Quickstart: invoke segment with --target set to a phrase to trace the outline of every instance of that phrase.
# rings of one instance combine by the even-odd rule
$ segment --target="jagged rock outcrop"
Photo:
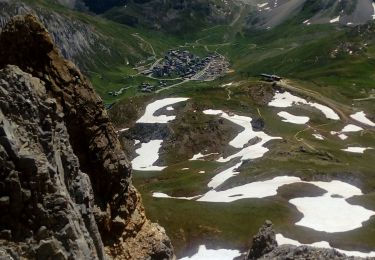
[[[140,196],[131,183],[131,167],[127,158],[122,149],[114,128],[110,122],[102,101],[96,94],[90,84],[72,63],[63,59],[54,45],[48,32],[33,15],[17,16],[4,28],[0,38],[0,137],[1,174],[0,179],[0,207],[4,208],[0,221],[1,247],[9,254],[16,258],[22,257],[44,259],[51,257],[59,259],[105,258],[104,251],[110,257],[122,259],[173,259],[173,248],[162,227],[152,223],[146,218]]]
[[[26,4],[15,0],[9,1],[0,0],[0,29],[5,26],[12,17],[16,15],[21,15],[32,14],[38,17],[47,27],[55,43],[61,51],[64,57],[75,62],[82,69],[87,69],[90,65],[92,68],[92,60],[98,51],[106,53],[110,56],[110,49],[103,44],[103,36],[91,26],[77,19],[69,18],[63,14],[34,5]]]
[[[252,246],[248,254],[247,259],[257,259],[275,249],[277,246],[276,236],[272,226],[273,226],[272,222],[267,220],[264,225],[260,228],[258,234],[256,234],[253,238]]]
[[[278,260],[295,259],[302,260],[307,259],[322,260],[327,260],[332,259],[336,260],[357,259],[359,258],[349,257],[333,249],[322,248],[318,248],[306,246],[300,246],[286,245],[278,246],[274,229],[271,221],[267,221],[259,230],[258,234],[254,236],[251,249],[250,249],[246,258],[248,260],[259,259],[264,260],[273,259]]]

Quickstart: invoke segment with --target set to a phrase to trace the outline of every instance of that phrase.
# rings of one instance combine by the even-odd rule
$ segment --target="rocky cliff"
[[[0,219],[0,254],[15,258],[62,259],[102,259],[106,258],[131,259],[173,259],[173,247],[163,229],[146,218],[140,196],[131,183],[131,167],[105,110],[102,101],[95,93],[91,85],[71,62],[63,59],[53,42],[48,32],[33,15],[17,16],[7,24],[0,35],[0,203],[2,213]]]
[[[258,233],[253,237],[251,250],[250,249],[246,258],[248,260],[261,259],[259,260],[275,259],[279,260],[288,259],[298,259],[302,260],[306,259],[327,260],[331,259],[338,260],[359,260],[360,258],[353,257],[349,257],[333,249],[322,248],[318,248],[306,246],[302,246],[284,245],[278,246],[276,239],[276,235],[271,221],[266,221],[266,223],[260,228]]]

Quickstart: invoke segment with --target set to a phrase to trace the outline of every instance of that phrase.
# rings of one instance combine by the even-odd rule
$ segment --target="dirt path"
[[[335,111],[339,115],[341,120],[345,123],[351,123],[356,125],[360,125],[363,128],[367,130],[374,131],[372,127],[355,120],[348,116],[349,115],[355,112],[350,106],[344,105],[333,100],[323,95],[318,92],[298,86],[299,87],[292,86],[290,81],[286,79],[279,81],[278,86],[283,88],[302,95],[310,97],[319,102],[329,107]]]
[[[151,43],[150,43],[143,38],[137,33],[133,33],[135,34],[132,34],[132,36],[142,41],[148,45],[149,45],[151,51],[153,56],[156,57],[156,53]]]
[[[299,86],[299,87],[292,86],[289,80],[281,80],[278,84],[278,86],[296,93],[304,95],[312,98],[320,102],[334,110],[340,117],[342,121],[351,121],[351,120],[344,111],[348,112],[352,110],[352,109],[328,98],[324,96],[319,93],[312,90],[303,88]]]
[[[238,21],[241,17],[244,10],[244,8],[242,4],[239,5],[240,10],[237,15],[234,19],[230,24],[231,27],[233,27]]]

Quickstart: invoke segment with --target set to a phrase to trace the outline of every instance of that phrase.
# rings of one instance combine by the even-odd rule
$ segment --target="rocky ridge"
[[[260,228],[258,233],[253,238],[252,242],[252,246],[247,255],[246,259],[248,260],[259,259],[263,260],[270,259],[276,259],[280,260],[285,259],[313,259],[326,260],[330,259],[339,260],[346,260],[350,259],[354,260],[362,258],[349,257],[333,249],[319,248],[304,246],[282,245],[279,246],[276,240],[276,235],[271,221],[266,221],[264,225]]]
[[[163,229],[146,218],[140,196],[131,183],[131,166],[123,151],[114,128],[110,122],[102,101],[95,93],[91,85],[72,63],[62,58],[55,46],[50,35],[37,18],[31,15],[14,17],[4,28],[0,37],[0,189],[0,206],[4,213],[0,218],[0,254],[15,258],[62,259],[103,259],[107,257],[122,259],[173,259],[173,248]]]

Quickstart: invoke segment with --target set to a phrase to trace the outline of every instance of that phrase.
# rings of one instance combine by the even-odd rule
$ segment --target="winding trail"
[[[285,79],[280,81],[277,85],[285,89],[293,91],[295,93],[304,95],[312,98],[326,105],[332,109],[340,116],[341,120],[348,122],[348,121],[352,121],[343,110],[348,111],[346,112],[352,111],[352,109],[328,98],[315,91],[308,89],[305,88],[292,86],[288,80]]]
[[[132,34],[132,36],[142,41],[148,45],[149,45],[151,51],[153,56],[156,57],[156,53],[151,43],[147,41],[137,33],[133,33],[135,34]]]

